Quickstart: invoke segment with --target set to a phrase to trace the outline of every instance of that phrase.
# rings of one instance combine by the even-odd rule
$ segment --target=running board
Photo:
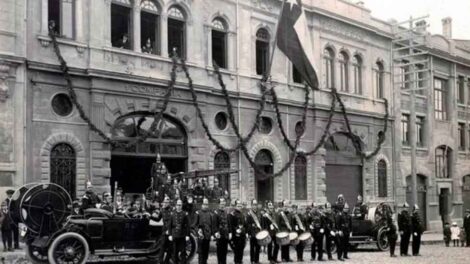
[[[121,256],[134,255],[132,256],[141,255],[147,255],[151,254],[152,251],[151,251],[147,249],[126,249],[120,252],[110,249],[112,250],[95,250],[93,254],[99,256],[103,257],[114,256]]]

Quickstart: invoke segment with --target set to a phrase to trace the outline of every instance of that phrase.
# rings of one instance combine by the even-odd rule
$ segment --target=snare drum
[[[257,242],[259,246],[265,246],[271,243],[272,239],[268,231],[264,230],[263,230],[259,232],[255,235]]]
[[[290,244],[294,246],[298,245],[300,241],[299,242],[299,237],[297,232],[290,232],[289,235]]]
[[[302,233],[299,237],[300,243],[305,246],[308,246],[314,243],[312,242],[314,241],[312,236],[310,232],[306,232]]]
[[[285,232],[280,232],[276,234],[276,241],[278,245],[283,246],[290,244],[289,233]]]

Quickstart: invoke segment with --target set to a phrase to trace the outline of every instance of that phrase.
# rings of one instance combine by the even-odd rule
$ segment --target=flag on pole
[[[309,31],[305,12],[303,11],[302,2],[301,0],[284,0],[283,9],[278,24],[276,39],[277,46],[292,63],[298,71],[305,82],[313,89],[318,89],[318,78],[316,72],[313,67],[313,52],[312,39]]]

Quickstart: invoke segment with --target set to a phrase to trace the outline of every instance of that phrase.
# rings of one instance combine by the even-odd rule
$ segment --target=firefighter
[[[336,216],[335,221],[337,231],[336,239],[337,237],[337,250],[338,260],[343,261],[348,258],[348,252],[349,240],[352,224],[352,219],[349,213],[349,205],[345,202],[342,212],[338,212]]]
[[[207,198],[204,198],[201,209],[196,212],[194,226],[195,230],[197,230],[198,238],[198,250],[199,264],[207,264],[208,257],[209,251],[209,247],[213,232],[213,227],[214,229],[212,215],[208,207],[209,203]]]
[[[278,252],[279,250],[279,246],[276,241],[276,234],[279,230],[279,228],[276,221],[277,217],[273,203],[269,201],[265,203],[267,206],[266,211],[263,215],[262,222],[262,226],[264,230],[268,230],[271,237],[272,238],[271,243],[268,244],[267,248],[268,260],[269,260],[271,264],[274,263],[279,263],[277,260]]]
[[[333,260],[332,255],[331,249],[332,247],[332,243],[334,243],[336,234],[336,230],[335,223],[334,215],[332,211],[331,204],[327,202],[325,205],[325,211],[323,217],[324,227],[325,231],[326,247],[326,251],[328,256],[328,260]]]
[[[261,223],[260,221],[261,217],[260,213],[258,209],[258,205],[257,200],[253,199],[251,203],[251,209],[247,213],[246,220],[247,218],[247,229],[249,237],[250,247],[250,260],[252,264],[259,263],[260,249],[261,248],[258,243],[256,238],[256,234],[261,231]]]
[[[322,205],[318,206],[314,203],[312,203],[312,209],[309,215],[307,220],[309,225],[310,231],[314,239],[314,241],[311,246],[311,260],[314,261],[318,252],[318,260],[321,261],[323,260],[323,240],[325,232],[324,225],[323,209]]]
[[[406,202],[403,206],[404,209],[399,213],[398,218],[398,227],[400,235],[400,256],[409,256],[408,254],[408,250],[411,233],[411,221],[408,210],[409,206]]]
[[[225,208],[226,206],[226,202],[224,198],[221,198],[219,202],[219,209],[215,210],[214,216],[215,232],[214,236],[215,236],[217,248],[217,256],[218,264],[226,264],[227,253],[228,247],[228,242],[232,237],[229,231],[228,214]]]
[[[157,210],[154,211],[151,217],[151,219],[157,222],[161,220],[163,221],[162,234],[160,237],[158,242],[160,250],[158,256],[159,263],[169,263],[171,257],[172,251],[172,243],[169,239],[170,233],[170,222],[172,214],[172,208],[170,205],[170,201],[169,197],[165,197],[162,203],[163,208],[161,211]],[[165,256],[166,253],[166,258]]]
[[[279,225],[279,228],[280,232],[292,232],[293,230],[291,224],[290,226],[291,220],[291,215],[287,207],[285,207],[287,202],[284,199],[283,201],[279,203],[279,210],[278,219],[277,221]],[[288,245],[281,246],[281,261],[284,262],[291,262],[289,251],[290,247],[289,243]]]
[[[172,255],[174,264],[187,264],[186,248],[186,244],[190,238],[190,225],[189,221],[188,214],[182,210],[182,200],[178,199],[176,203],[176,211],[171,215],[170,220],[169,228],[170,232],[169,239],[173,244],[173,250]]]
[[[246,238],[246,226],[245,228],[246,222],[245,217],[241,211],[243,207],[241,201],[237,200],[236,203],[236,207],[230,215],[229,221],[230,225],[230,231],[232,235],[232,239],[234,247],[233,249],[234,253],[234,264],[243,264],[243,251],[245,246]]]
[[[412,246],[412,252],[413,256],[420,256],[419,252],[421,243],[421,236],[423,232],[423,224],[421,218],[419,214],[419,209],[418,205],[414,204],[413,212],[411,218],[411,230],[413,235]]]
[[[386,221],[387,225],[386,229],[387,233],[387,237],[389,244],[390,253],[390,257],[396,257],[395,252],[395,247],[397,239],[398,239],[397,234],[397,229],[394,223],[393,222],[392,212],[391,211],[386,213]]]

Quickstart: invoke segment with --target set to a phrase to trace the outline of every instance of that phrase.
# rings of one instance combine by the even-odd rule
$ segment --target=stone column
[[[132,22],[133,46],[133,50],[137,52],[141,52],[141,18],[140,1],[136,1],[135,0],[134,5],[132,12]]]
[[[206,37],[206,48],[207,46],[206,53],[206,65],[210,67],[213,67],[212,47],[212,29],[210,24],[205,24],[204,27],[204,33]]]
[[[169,57],[168,48],[168,18],[166,14],[162,14],[161,17],[161,37],[160,41],[161,49],[161,56],[165,57]]]
[[[48,34],[48,0],[42,0],[41,7],[41,13],[42,15],[41,20],[41,34],[47,36]]]
[[[104,32],[105,46],[111,47],[112,46],[111,33],[111,2],[113,1],[109,0],[105,0],[107,1],[104,1],[104,10],[102,18],[103,19],[104,27]]]
[[[83,18],[83,0],[75,0],[75,39],[79,42],[84,42],[84,37],[83,39],[84,34],[83,29],[84,31]]]
[[[226,53],[227,51],[227,69],[235,71],[237,67],[236,62],[237,42],[237,37],[236,32],[231,31],[227,33]]]

